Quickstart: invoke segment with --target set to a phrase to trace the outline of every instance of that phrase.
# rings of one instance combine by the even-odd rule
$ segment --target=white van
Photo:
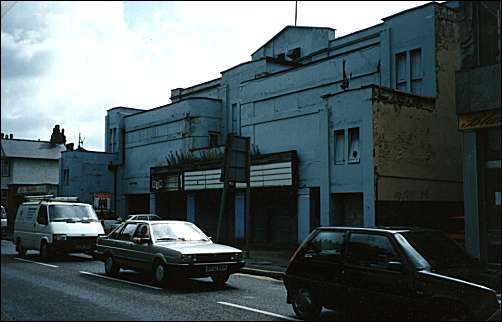
[[[83,203],[60,201],[64,198],[53,198],[26,202],[19,207],[16,218],[13,236],[13,241],[16,246],[16,250],[21,256],[26,254],[27,249],[39,250],[42,257],[47,258],[56,253],[60,253],[83,252],[92,254],[96,247],[96,240],[99,235],[104,235],[103,228],[96,215],[91,205]]]

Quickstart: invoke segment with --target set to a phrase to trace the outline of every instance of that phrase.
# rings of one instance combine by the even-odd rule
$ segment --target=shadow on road
[[[228,284],[221,286],[214,284],[209,278],[205,279],[198,279],[178,278],[168,282],[162,289],[170,293],[177,294],[199,293],[204,292],[216,292],[237,290],[238,289]],[[150,278],[149,274],[137,272],[130,270],[121,270],[117,275],[113,277],[115,279],[139,284],[149,286],[158,287]],[[106,277],[108,276],[103,272],[94,272],[92,273]]]

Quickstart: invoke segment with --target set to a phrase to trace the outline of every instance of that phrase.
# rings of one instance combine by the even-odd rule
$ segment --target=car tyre
[[[316,300],[308,289],[304,288],[298,291],[294,297],[292,305],[293,309],[297,316],[304,320],[319,320],[320,314],[322,308],[320,304]]]
[[[219,275],[215,275],[211,276],[212,282],[219,286],[224,286],[228,280],[230,275],[231,274],[217,274]]]
[[[165,264],[160,261],[156,261],[153,267],[152,275],[154,283],[159,286],[164,286],[167,284],[168,276],[167,268]]]
[[[108,255],[106,258],[104,263],[105,267],[105,271],[106,275],[110,276],[114,276],[117,275],[120,269],[120,268],[115,261],[112,255]]]
[[[458,310],[457,311],[445,312],[440,316],[439,321],[465,321],[466,319],[465,315],[462,311]]]
[[[26,250],[22,245],[21,239],[19,237],[16,242],[16,251],[17,251],[19,256],[25,256],[27,252],[27,248]]]

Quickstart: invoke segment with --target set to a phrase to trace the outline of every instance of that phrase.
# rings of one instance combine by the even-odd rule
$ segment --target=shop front
[[[296,244],[297,216],[297,159],[295,150],[252,157],[250,170],[251,202],[250,210],[251,214],[251,228],[250,243],[258,247],[288,247]],[[212,160],[183,166],[150,168],[151,193],[155,194],[156,213],[167,219],[185,220],[193,222],[212,237],[216,236],[220,203],[224,184],[220,181],[222,160]],[[241,183],[230,184],[227,195],[222,228],[222,241],[236,245],[243,245],[245,238],[246,185]]]

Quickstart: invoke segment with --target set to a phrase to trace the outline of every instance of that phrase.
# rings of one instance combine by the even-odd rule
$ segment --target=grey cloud
[[[2,80],[10,78],[25,77],[31,77],[40,76],[49,70],[54,60],[54,56],[53,52],[46,50],[37,52],[28,60],[22,58],[16,54],[16,50],[12,48],[4,48],[2,45],[1,54],[1,76]]]

